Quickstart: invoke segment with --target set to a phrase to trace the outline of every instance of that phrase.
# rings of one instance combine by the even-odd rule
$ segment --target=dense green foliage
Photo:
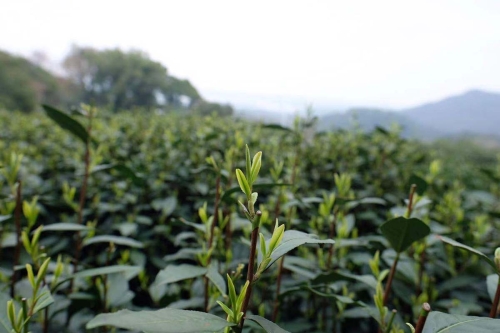
[[[298,120],[292,129],[246,122],[238,119],[175,113],[139,115],[127,112],[116,115],[87,111],[73,117],[85,127],[92,140],[74,136],[74,126],[62,129],[54,122],[65,123],[64,119],[39,113],[29,115],[1,110],[0,119],[4,129],[0,134],[0,218],[2,229],[0,316],[4,316],[10,286],[14,280],[16,297],[42,297],[38,302],[40,311],[31,320],[29,331],[40,332],[50,324],[49,332],[83,332],[87,323],[98,314],[120,310],[163,310],[143,314],[126,312],[97,317],[89,327],[96,331],[104,324],[165,333],[175,323],[188,329],[199,321],[221,330],[235,320],[229,313],[241,310],[240,288],[245,285],[251,236],[257,223],[268,245],[257,245],[256,278],[249,303],[244,332],[279,331],[267,318],[290,332],[375,332],[379,326],[391,332],[409,331],[404,322],[416,323],[422,303],[429,302],[434,310],[452,314],[488,316],[495,287],[493,252],[500,244],[500,163],[490,156],[479,163],[457,157],[460,151],[439,151],[430,146],[400,138],[399,133],[379,129],[371,133],[351,132],[314,133],[311,120]],[[22,226],[31,242],[24,242],[18,262],[14,262],[16,255],[16,200],[18,179],[22,181]],[[395,258],[399,260],[387,305],[382,303],[382,287]],[[50,257],[46,277],[32,278],[24,264],[30,263],[36,272],[44,269],[45,256]],[[246,164],[246,143],[253,152],[262,151],[262,165],[257,157]],[[451,239],[471,246],[485,255],[461,250]],[[253,192],[259,192],[255,207],[263,213],[256,224],[253,209]],[[431,312],[434,327],[443,327],[439,312]],[[207,310],[212,316],[177,311],[173,309]],[[386,307],[398,311],[391,329]],[[409,206],[405,203],[412,184],[418,185]],[[166,324],[151,326],[157,315]],[[39,240],[31,238],[43,224]],[[237,200],[247,206],[243,212]],[[448,236],[441,241],[436,235]]]
[[[0,50],[0,107],[24,111],[32,111],[39,102],[52,103],[60,103],[62,99],[58,80],[53,75],[23,58],[14,56]]]
[[[206,114],[217,112],[223,115],[233,114],[232,106],[205,101],[190,81],[171,76],[164,65],[149,58],[147,54],[134,50],[126,52],[119,49],[96,50],[92,48],[74,47],[63,62],[64,73],[60,78],[25,59],[0,51],[0,107],[7,109],[28,112],[35,110],[40,103],[47,103],[60,106],[73,106],[81,102],[88,103],[115,111],[138,109],[149,111],[155,110],[190,109]]]

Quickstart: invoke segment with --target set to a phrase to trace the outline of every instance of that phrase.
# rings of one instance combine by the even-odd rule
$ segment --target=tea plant
[[[254,124],[232,118],[202,117],[178,113],[142,116],[124,113],[117,117],[85,107],[71,115],[46,106],[47,117],[0,112],[0,120],[7,130],[0,133],[0,216],[1,238],[0,313],[4,313],[0,332],[73,332],[117,330],[108,326],[148,332],[393,332],[435,332],[445,329],[458,332],[498,332],[498,316],[498,240],[500,164],[476,166],[472,162],[454,175],[450,163],[422,144],[402,139],[396,131],[314,133],[314,119],[298,119],[293,128]],[[263,151],[252,156],[244,142]]]

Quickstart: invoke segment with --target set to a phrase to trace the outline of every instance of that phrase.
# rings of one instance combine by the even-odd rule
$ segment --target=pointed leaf
[[[481,252],[473,248],[458,242],[454,240],[444,236],[437,236],[440,240],[448,244],[465,250],[469,252],[478,256],[489,264],[494,270],[498,275],[499,273],[494,261],[487,256]]]
[[[240,169],[236,169],[236,175],[239,186],[242,191],[247,197],[248,199],[251,195],[251,191],[250,186],[245,175],[244,174]]]
[[[121,236],[107,235],[100,235],[102,236],[97,236],[90,238],[85,239],[82,246],[86,246],[97,243],[113,243],[116,245],[120,245],[127,246],[135,248],[143,248],[144,246],[142,243],[135,240],[131,238]]]
[[[81,140],[86,144],[89,140],[89,135],[86,129],[79,122],[63,112],[52,107],[47,105],[42,105],[42,106],[46,113],[48,117],[54,121],[62,128],[68,131],[77,137]]]
[[[251,320],[255,322],[259,325],[268,333],[291,333],[281,328],[276,324],[260,316],[254,315],[246,315],[245,317],[246,319]]]
[[[290,184],[282,183],[263,183],[261,184],[253,184],[252,189],[252,190],[269,189],[274,188],[272,187],[287,186],[291,186]],[[225,191],[221,198],[221,201],[227,202],[232,200],[231,195],[240,191],[242,189],[239,187],[234,187],[230,189],[226,191]]]
[[[168,265],[162,270],[158,274],[155,279],[154,284],[156,286],[164,284],[172,283],[201,276],[205,275],[207,272],[207,268],[186,264],[179,265]]]
[[[490,296],[491,302],[493,302],[496,292],[499,282],[499,275],[497,274],[487,275],[487,282],[486,280],[488,295]]]
[[[138,275],[143,269],[142,267],[138,266],[115,265],[113,266],[109,266],[90,269],[78,272],[79,273],[74,274],[74,277],[81,277],[79,278],[87,277],[91,277],[116,273],[123,273],[126,279],[128,280]]]
[[[12,331],[12,326],[7,315],[7,302],[11,299],[10,295],[6,294],[7,293],[0,292],[0,333],[11,333]]]
[[[136,312],[127,310],[122,310],[115,313],[103,314],[98,315],[87,324],[85,328],[90,329],[102,326],[112,326],[130,330],[143,331],[151,333],[209,333],[218,332],[229,326],[234,325],[221,318],[214,315],[202,312],[164,308],[164,309],[153,311],[140,311]]]
[[[467,316],[447,314],[438,311],[434,311],[429,314],[422,333],[473,333],[489,333],[500,332],[500,320],[483,317]]]
[[[389,242],[396,252],[400,253],[406,250],[412,243],[421,239],[429,235],[430,233],[430,229],[428,225],[416,218],[412,218],[408,219],[403,217],[399,217],[386,221],[380,228],[384,236]]]
[[[214,264],[216,263],[211,263],[208,269],[206,276],[217,288],[220,291],[223,296],[227,295],[227,291],[226,284],[222,275],[218,272],[217,267],[218,266]]]
[[[54,300],[47,286],[45,286],[39,291],[38,295],[38,299],[37,302],[33,311],[33,315],[34,314],[54,303]]]
[[[283,237],[281,242],[271,254],[271,260],[266,268],[270,267],[275,261],[290,251],[302,245],[307,244],[335,244],[335,240],[327,239],[321,240],[317,238],[317,236],[294,230],[288,230],[284,232]],[[259,264],[262,262],[263,258],[261,251],[259,251],[258,256],[258,260]],[[270,240],[266,240],[267,248],[269,247]]]
[[[62,222],[60,223],[56,223],[48,225],[44,225],[42,231],[80,231],[91,230],[92,228],[87,226],[75,223],[70,223]]]

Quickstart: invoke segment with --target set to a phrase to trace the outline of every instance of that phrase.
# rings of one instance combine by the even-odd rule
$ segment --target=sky
[[[73,45],[103,48],[139,49],[148,53],[151,58],[164,64],[172,75],[189,79],[205,98],[225,102],[259,104],[274,103],[276,107],[292,108],[300,104],[329,105],[333,107],[366,106],[400,109],[440,99],[472,89],[500,92],[500,0],[434,0],[404,1],[400,0],[298,1],[258,0],[248,1],[190,0],[168,1],[88,0],[84,1],[62,0],[0,0],[0,49],[27,56],[36,51],[44,51],[54,63],[61,61]]]

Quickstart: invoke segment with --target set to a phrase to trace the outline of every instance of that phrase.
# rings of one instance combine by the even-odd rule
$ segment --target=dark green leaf
[[[112,326],[132,330],[136,330],[152,333],[209,333],[218,332],[229,326],[234,325],[221,318],[207,313],[193,311],[164,308],[164,309],[153,311],[143,311],[135,312],[127,310],[122,310],[114,313],[102,314],[98,315],[87,324],[85,328],[90,329],[102,326]]]
[[[76,223],[71,223],[64,222],[60,223],[56,223],[48,225],[44,225],[42,231],[82,231],[91,230],[92,228],[87,226],[78,224]]]
[[[307,244],[328,244],[332,245],[336,242],[330,239],[326,239],[322,240],[317,238],[317,236],[294,230],[288,230],[284,232],[283,238],[280,244],[273,252],[271,256],[271,260],[267,267],[269,267],[278,259],[290,251],[302,245]],[[258,262],[260,263],[262,260],[262,253],[258,252],[259,257]],[[269,245],[269,239],[265,242]]]
[[[260,316],[247,314],[245,317],[246,319],[251,320],[255,322],[261,326],[267,333],[291,333],[281,328],[276,324]]]
[[[223,296],[227,294],[227,290],[226,283],[224,279],[220,273],[218,272],[216,263],[212,262],[208,268],[208,272],[207,272],[206,276],[217,288],[221,293]]]
[[[412,243],[421,239],[429,235],[430,233],[430,229],[428,225],[416,218],[412,218],[408,219],[403,217],[398,217],[385,222],[380,228],[383,234],[396,252],[400,253],[406,250]]]
[[[33,311],[34,314],[42,310],[47,307],[53,303],[54,303],[54,300],[47,286],[44,286],[39,292],[38,297],[39,297],[37,302]]]
[[[421,177],[418,176],[414,174],[410,177],[409,182],[407,187],[409,190],[414,183],[416,186],[416,193],[421,196],[425,193],[428,187],[428,185],[426,181]]]
[[[81,140],[86,144],[89,140],[89,135],[86,129],[79,122],[63,112],[52,107],[47,105],[42,105],[42,106],[46,113],[48,117],[54,121],[62,128],[68,131],[77,137]]]
[[[288,132],[292,132],[292,129],[291,129],[287,127],[282,126],[278,124],[268,124],[261,127],[275,130],[279,130]]]
[[[486,279],[488,295],[490,296],[491,302],[493,302],[499,282],[499,275],[497,274],[487,275],[487,281]]]
[[[154,282],[156,286],[180,281],[204,275],[207,273],[207,268],[185,264],[179,265],[169,265],[159,272]]]
[[[439,239],[444,242],[455,247],[457,247],[467,251],[478,256],[489,264],[494,270],[497,274],[500,274],[498,271],[494,261],[487,256],[481,252],[473,248],[458,242],[454,240],[444,236],[438,236]]]
[[[447,314],[438,311],[434,311],[429,314],[422,333],[439,333],[443,332],[450,333],[500,333],[500,320],[483,317],[466,316]]]
[[[12,331],[12,327],[8,318],[7,313],[7,302],[12,299],[11,298],[8,294],[1,292],[0,293],[0,333],[11,333]]]
[[[136,248],[142,248],[144,247],[142,243],[135,240],[131,238],[121,236],[107,235],[99,235],[101,236],[97,236],[90,238],[88,238],[84,240],[83,245],[86,246],[97,243],[112,243],[116,245],[120,245],[125,246]]]
[[[82,278],[85,277],[91,277],[111,274],[116,273],[123,273],[126,279],[128,280],[138,275],[143,269],[142,267],[138,266],[115,265],[113,266],[109,266],[97,268],[90,269],[78,272],[79,273],[74,274],[74,277],[78,277]]]
[[[0,215],[0,223],[8,220],[13,217],[11,216],[13,215]]]

